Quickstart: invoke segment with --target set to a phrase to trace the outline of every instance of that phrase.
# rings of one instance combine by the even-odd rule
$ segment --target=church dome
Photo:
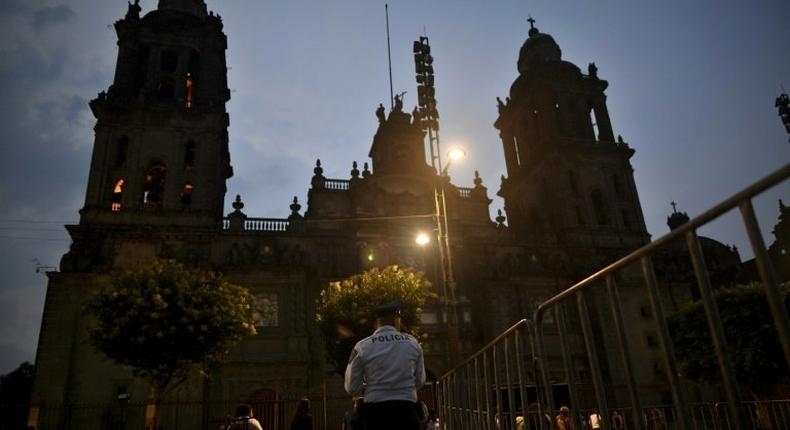
[[[518,61],[518,69],[519,73],[524,74],[532,66],[544,63],[561,60],[561,49],[552,36],[540,32],[534,25],[529,32],[529,37],[521,48]]]

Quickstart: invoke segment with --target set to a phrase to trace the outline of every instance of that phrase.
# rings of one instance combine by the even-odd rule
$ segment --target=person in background
[[[310,403],[308,398],[302,398],[297,403],[297,407],[290,425],[290,430],[312,430],[312,417],[310,413]]]
[[[251,406],[246,404],[238,405],[235,412],[235,419],[225,430],[262,430],[261,425],[257,419],[253,418],[253,414]]]
[[[342,425],[340,430],[363,430],[363,426],[361,414],[364,403],[364,399],[361,397],[354,397],[352,400],[352,408],[345,412]]]

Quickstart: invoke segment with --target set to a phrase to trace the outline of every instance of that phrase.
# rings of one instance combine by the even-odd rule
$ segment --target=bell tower
[[[498,99],[499,116],[495,123],[502,141],[506,163],[507,177],[503,177],[499,195],[503,197],[511,229],[523,240],[544,240],[549,235],[570,250],[596,249],[596,253],[619,255],[626,249],[633,249],[649,241],[630,163],[634,150],[619,137],[615,137],[607,108],[605,90],[609,83],[599,78],[597,67],[592,62],[584,75],[576,65],[562,60],[561,48],[549,34],[541,33],[530,18],[529,36],[520,51],[517,66],[519,75],[515,80],[505,101]]]
[[[219,225],[222,215],[226,181],[232,174],[228,146],[228,117],[225,106],[229,98],[225,52],[227,45],[221,17],[209,12],[203,0],[159,0],[158,9],[140,17],[141,8],[137,0],[129,8],[126,16],[114,24],[118,39],[118,56],[114,80],[111,86],[89,103],[96,120],[94,144],[85,203],[79,224],[170,225],[214,227]]]

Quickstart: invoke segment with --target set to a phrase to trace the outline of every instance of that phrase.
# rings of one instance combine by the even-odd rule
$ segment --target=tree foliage
[[[89,331],[91,345],[118,364],[131,366],[136,376],[146,379],[157,390],[164,394],[167,387],[185,379],[191,370],[205,371],[220,362],[229,352],[232,347],[244,337],[255,333],[252,303],[252,297],[246,289],[229,283],[216,273],[186,268],[172,261],[156,261],[151,264],[113,274],[88,301],[85,310],[95,318],[96,323]]]
[[[34,365],[26,361],[18,366],[15,370],[4,375],[0,375],[0,404],[25,404],[29,402],[32,389],[34,373]]]
[[[754,390],[759,389],[760,385],[786,378],[790,375],[767,302],[764,287],[759,282],[716,290],[715,297],[721,318],[730,355],[734,364],[737,380]],[[668,320],[681,373],[688,379],[703,382],[721,382],[719,369],[702,302],[697,300],[684,306]],[[781,287],[786,307],[790,302],[790,284],[785,284]]]
[[[28,362],[22,362],[15,370],[4,375],[0,375],[0,429],[7,428],[24,428],[27,420],[28,406],[31,396],[34,374],[34,365]]]
[[[390,266],[381,270],[374,268],[341,281],[330,283],[328,287],[322,291],[318,300],[316,318],[319,328],[324,336],[329,362],[334,365],[339,373],[343,373],[350,353],[356,343],[373,332],[375,323],[373,311],[378,304],[400,299],[404,303],[401,315],[402,330],[415,336],[419,337],[419,324],[422,308],[429,297],[437,297],[432,291],[430,282],[425,279],[422,273],[400,268],[396,266]]]

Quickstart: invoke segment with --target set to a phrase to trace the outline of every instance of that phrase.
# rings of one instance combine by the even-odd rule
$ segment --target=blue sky
[[[444,145],[462,144],[470,156],[451,171],[455,184],[471,187],[474,169],[478,169],[493,198],[504,169],[501,144],[492,125],[497,113],[495,97],[505,97],[516,75],[516,59],[529,27],[526,19],[531,13],[541,31],[551,34],[563,49],[563,58],[586,70],[587,62],[596,62],[601,77],[609,81],[608,106],[614,129],[637,150],[632,162],[648,229],[656,238],[668,231],[665,222],[673,198],[691,217],[790,161],[790,144],[773,105],[782,83],[790,89],[790,4],[786,0],[742,1],[539,1],[406,0],[389,2],[395,92],[408,91],[404,103],[410,111],[415,103],[411,42],[425,32],[430,37],[435,61],[437,95]],[[375,107],[389,98],[383,1],[373,0],[224,0],[208,0],[209,7],[223,16],[229,42],[230,146],[235,175],[229,182],[227,213],[233,196],[241,194],[249,216],[285,217],[294,194],[304,203],[315,159],[321,157],[327,177],[348,178],[352,161],[364,162],[376,127]],[[0,234],[0,373],[5,373],[24,360],[33,360],[47,279],[35,271],[34,259],[54,267],[70,244],[61,224],[75,221],[84,197],[94,121],[86,103],[111,83],[117,50],[111,24],[126,12],[126,0],[2,0],[0,8]],[[738,246],[744,257],[751,255],[737,216],[730,214],[701,233]],[[762,227],[767,236],[777,220],[779,197],[790,202],[790,184],[783,184],[755,201]],[[156,0],[141,0],[144,13],[156,7]],[[496,197],[491,210],[503,207]]]

